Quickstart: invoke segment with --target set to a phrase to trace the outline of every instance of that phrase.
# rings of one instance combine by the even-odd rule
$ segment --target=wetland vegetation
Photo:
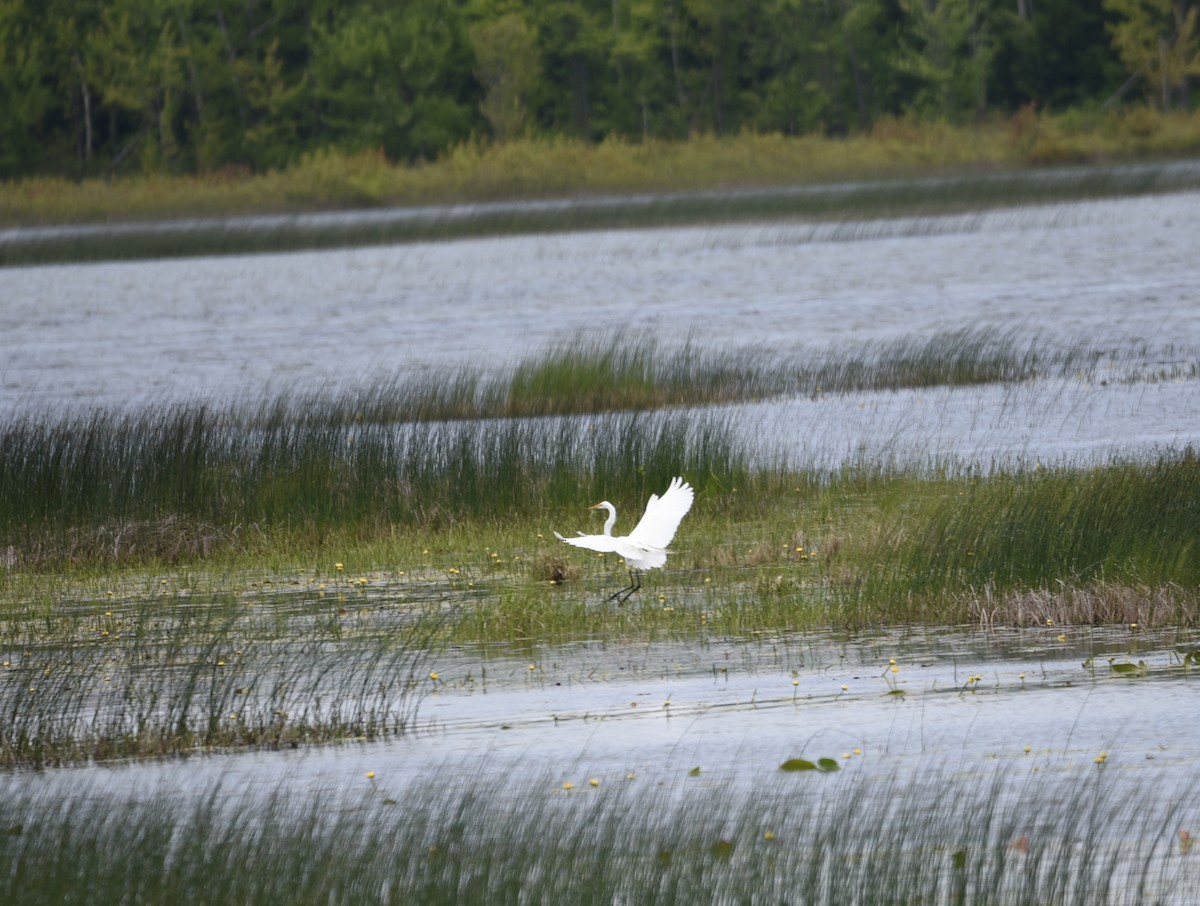
[[[732,414],[754,400],[819,401],[837,393],[1020,384],[1030,396],[1065,382],[1143,387],[1197,380],[1193,353],[1153,354],[981,329],[925,334],[773,357],[612,334],[579,336],[496,372],[467,368],[340,389],[120,408],[13,412],[0,427],[0,892],[21,902],[186,899],[429,901],[785,899],[957,902],[1178,902],[1195,884],[1193,790],[1066,746],[1025,763],[986,745],[921,751],[922,768],[805,745],[810,673],[783,677],[783,699],[796,722],[728,762],[646,782],[632,769],[586,771],[578,754],[564,775],[532,757],[549,737],[524,737],[534,766],[489,776],[490,757],[424,774],[402,768],[411,739],[429,733],[420,708],[462,693],[500,701],[503,689],[602,684],[560,652],[580,643],[645,650],[666,640],[706,652],[730,638],[750,646],[799,632],[833,632],[845,640],[887,626],[1012,628],[1040,653],[1082,627],[1119,626],[1121,640],[1076,658],[1061,685],[1125,683],[1157,704],[1192,691],[1200,594],[1200,461],[1191,447],[1172,447],[1090,463],[863,457],[833,466],[764,454],[767,439]],[[615,501],[627,526],[676,473],[698,489],[668,566],[623,608],[601,603],[624,575],[620,562],[563,548],[551,532],[594,528],[584,507],[603,497]],[[877,692],[817,695],[816,704],[910,703],[932,719],[948,697],[976,704],[982,673],[928,698],[897,680],[883,657]],[[291,755],[315,751],[388,760],[395,772],[345,769],[336,781],[278,777]],[[178,760],[228,778],[148,784],[146,770]],[[1167,771],[1183,754],[1150,741],[1143,771]],[[1145,667],[1138,646],[1159,632],[1172,667]],[[1026,690],[1025,673],[995,685],[994,703]],[[500,756],[506,723],[483,741]],[[250,793],[237,786],[240,769],[257,777]]]
[[[871,462],[825,470],[755,456],[756,437],[735,431],[719,403],[761,396],[1092,374],[1102,362],[1131,382],[1178,378],[1179,370],[1117,369],[1103,353],[1082,346],[1045,350],[1003,335],[971,333],[889,343],[794,364],[682,350],[674,355],[620,334],[576,339],[494,375],[397,384],[324,398],[188,403],[136,411],[15,415],[0,433],[0,565],[6,718],[0,760],[11,766],[379,736],[403,731],[412,703],[429,684],[421,669],[437,646],[750,635],[807,628],[858,628],[909,623],[1020,625],[1113,623],[1146,627],[1193,626],[1198,615],[1200,460],[1191,448],[1084,468],[1041,464],[985,470],[972,463],[894,464]],[[561,548],[551,531],[585,527],[587,505],[605,496],[632,522],[647,497],[681,472],[699,492],[670,564],[626,607],[597,606],[620,563]]]
[[[561,902],[711,902],[773,900],[832,903],[992,903],[996,904],[1182,902],[1197,877],[1190,832],[1197,812],[1187,789],[1173,806],[1143,789],[1116,786],[1100,767],[1073,778],[1033,775],[1014,780],[1002,769],[955,776],[948,769],[925,769],[914,782],[884,777],[857,778],[853,765],[833,776],[779,773],[746,796],[691,778],[682,790],[664,789],[633,776],[558,784],[553,777],[512,778],[501,788],[473,782],[456,770],[443,770],[405,788],[385,778],[356,778],[345,792],[325,797],[297,793],[281,782],[250,812],[231,807],[219,788],[191,797],[169,788],[117,812],[90,801],[50,802],[32,785],[0,806],[5,823],[0,849],[13,868],[0,878],[0,891],[15,902],[55,902],[72,898],[86,882],[90,902],[156,902],[184,897],[197,903],[330,901],[362,903]]]

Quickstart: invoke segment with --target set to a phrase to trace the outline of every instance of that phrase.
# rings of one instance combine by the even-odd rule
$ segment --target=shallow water
[[[1184,717],[1200,707],[1200,676],[1183,666],[1182,653],[1200,648],[1200,634],[1047,628],[983,632],[917,628],[844,637],[812,633],[759,640],[717,639],[634,644],[585,643],[532,649],[519,655],[448,652],[429,663],[439,679],[428,681],[413,732],[391,743],[318,747],[299,752],[219,755],[186,762],[110,768],[97,776],[87,769],[55,772],[53,783],[74,784],[87,775],[100,785],[94,794],[139,794],[126,784],[141,776],[182,788],[202,789],[213,783],[269,787],[283,775],[307,789],[345,790],[374,770],[380,782],[400,788],[450,766],[484,783],[544,775],[581,785],[593,777],[609,783],[632,775],[647,782],[677,783],[695,766],[711,781],[737,789],[757,786],[788,758],[836,758],[848,772],[916,775],[929,766],[955,766],[955,772],[981,777],[999,762],[1030,772],[1096,770],[1095,756],[1107,753],[1104,770],[1172,785],[1194,778],[1194,753],[1200,749],[1200,726]],[[1145,663],[1145,675],[1122,676],[1109,665]]]

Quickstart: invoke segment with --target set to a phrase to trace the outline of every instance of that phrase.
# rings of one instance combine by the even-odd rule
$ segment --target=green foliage
[[[309,74],[319,113],[321,134],[329,136],[330,143],[348,150],[382,149],[391,160],[432,159],[479,125],[474,111],[478,89],[470,77],[471,54],[461,12],[455,5],[427,0],[405,5],[403,14],[368,5],[350,6],[331,23],[318,23],[314,36]]]
[[[525,130],[527,99],[539,75],[534,33],[518,13],[508,12],[493,20],[471,26],[469,37],[475,56],[476,76],[486,92],[480,109],[491,126],[494,137],[501,142],[522,136]]]
[[[918,116],[966,122],[1026,105],[1100,104],[1120,86],[1122,62],[1154,86],[1153,100],[1186,107],[1196,70],[1196,5],[1109,0],[1104,12],[1058,0],[1013,5],[996,0],[859,0],[834,4],[815,0],[539,0],[524,4],[487,0],[425,0],[395,5],[362,0],[338,4],[283,1],[149,4],[135,0],[1,0],[0,14],[0,178],[44,174],[108,177],[116,173],[267,171],[293,164],[306,154],[331,149],[350,154],[373,148],[404,164],[432,160],[486,132],[503,142],[528,134],[581,139],[673,140],[748,132],[837,136],[868,132],[883,119]]]
[[[1127,69],[1143,80],[1149,100],[1165,109],[1178,105],[1188,106],[1188,83],[1191,78],[1200,74],[1200,5],[1176,0],[1105,0],[1104,7],[1121,17],[1111,26],[1113,46]]]

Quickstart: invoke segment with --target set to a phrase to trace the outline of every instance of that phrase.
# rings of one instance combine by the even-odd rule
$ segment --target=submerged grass
[[[0,623],[0,709],[0,767],[38,767],[252,748],[282,749],[318,742],[383,739],[406,732],[427,684],[424,667],[447,612],[374,607],[346,582],[333,580],[290,612],[259,596],[193,594],[175,579],[165,579],[140,593],[90,601],[48,601],[5,614]]]
[[[385,903],[650,902],[993,903],[998,904],[1184,902],[1198,880],[1190,843],[1198,820],[1193,789],[1167,797],[1093,766],[1037,775],[1011,764],[985,776],[926,769],[911,778],[845,771],[829,776],[778,773],[764,777],[748,792],[727,783],[688,779],[662,784],[608,777],[567,792],[554,777],[464,780],[461,770],[447,770],[405,786],[372,777],[364,794],[349,780],[340,793],[304,794],[283,783],[272,793],[255,793],[253,805],[220,789],[182,797],[177,790],[148,791],[144,799],[127,801],[115,796],[56,798],[38,785],[24,785],[0,798],[0,895],[10,902],[358,902]]]

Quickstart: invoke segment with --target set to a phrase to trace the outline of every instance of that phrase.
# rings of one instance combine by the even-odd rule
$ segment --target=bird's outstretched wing
[[[555,535],[559,540],[574,546],[602,552],[618,552],[617,540],[625,540],[602,534],[592,535],[585,535],[581,534],[577,537],[565,537],[556,531]]]
[[[691,508],[694,497],[694,490],[681,477],[675,477],[662,497],[652,494],[648,502],[644,515],[628,536],[629,541],[648,548],[663,550],[670,544],[682,519]]]

